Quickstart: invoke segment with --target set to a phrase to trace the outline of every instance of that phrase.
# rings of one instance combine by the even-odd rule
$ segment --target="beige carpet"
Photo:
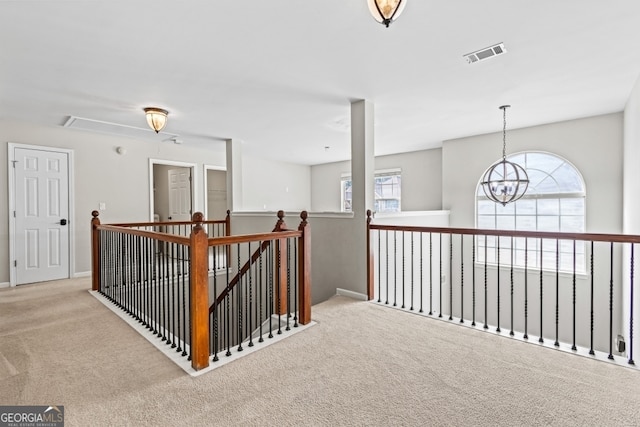
[[[88,293],[89,279],[78,279],[0,290],[0,405],[65,405],[66,426],[221,426],[238,425],[261,426],[370,426],[492,426],[496,425],[621,426],[640,425],[640,371],[587,359],[363,302],[337,297],[313,308],[313,318],[318,325],[198,378],[190,377]]]

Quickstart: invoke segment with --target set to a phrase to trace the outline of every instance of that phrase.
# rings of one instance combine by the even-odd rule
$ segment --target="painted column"
[[[361,100],[351,103],[351,171],[353,198],[352,203],[352,208],[355,218],[365,224],[366,222],[366,210],[370,208],[373,212],[374,200],[374,176],[375,172],[374,143],[374,106],[371,102],[364,100]]]
[[[374,104],[365,100],[360,100],[351,103],[351,168],[352,190],[353,231],[354,258],[359,260],[356,265],[366,265],[369,261],[369,250],[366,246],[367,238],[367,222],[366,211],[374,208],[374,181],[375,177],[374,136]],[[357,277],[354,283],[357,287],[356,291],[367,295],[367,270],[363,268],[356,268]]]
[[[242,161],[242,146],[241,141],[229,139],[230,140],[226,140],[226,161],[227,177],[226,181],[227,191],[227,209],[232,212],[243,210],[243,198]]]

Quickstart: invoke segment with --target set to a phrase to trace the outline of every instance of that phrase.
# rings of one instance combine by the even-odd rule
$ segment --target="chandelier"
[[[489,199],[504,206],[521,198],[525,193],[529,184],[529,180],[526,172],[523,167],[515,163],[506,160],[506,110],[511,105],[504,105],[499,107],[503,112],[503,154],[502,159],[491,166],[485,171],[481,184],[485,194]]]
[[[389,28],[391,22],[395,21],[402,12],[406,4],[406,0],[367,0],[369,9],[375,20]]]
[[[148,124],[151,129],[158,133],[165,127],[167,120],[168,111],[163,109],[152,107],[144,108],[146,119]]]

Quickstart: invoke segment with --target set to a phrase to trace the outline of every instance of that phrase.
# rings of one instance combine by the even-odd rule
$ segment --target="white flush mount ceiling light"
[[[151,129],[158,133],[165,127],[167,120],[168,111],[163,109],[152,107],[144,108],[146,119],[148,124]]]
[[[509,105],[504,105],[499,107],[503,112],[503,154],[502,159],[491,166],[485,171],[481,184],[485,194],[489,199],[504,206],[521,198],[525,193],[529,184],[528,176],[523,167],[515,163],[506,160],[506,109],[510,107]]]
[[[396,20],[402,12],[406,4],[406,0],[367,0],[369,9],[374,18],[377,21],[389,28],[390,23]]]

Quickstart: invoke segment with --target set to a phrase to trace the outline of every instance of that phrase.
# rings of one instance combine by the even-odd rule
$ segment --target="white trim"
[[[1,282],[0,285],[0,289],[4,288],[8,288],[10,287],[10,283],[8,282]]]
[[[192,191],[191,199],[192,207],[192,214],[199,211],[198,200],[199,188],[198,184],[199,180],[198,174],[197,163],[192,163],[169,160],[157,159],[149,158],[149,221],[154,222],[154,201],[155,197],[153,185],[153,165],[157,164],[160,165],[175,166],[189,168],[191,169],[191,173],[192,181],[191,179]]]
[[[71,278],[75,269],[75,244],[74,240],[75,236],[75,185],[74,152],[72,149],[67,149],[54,147],[15,143],[8,142],[7,146],[8,152],[8,180],[9,202],[8,210],[9,222],[9,267],[10,277],[9,286],[16,286],[17,279],[16,268],[12,262],[15,258],[15,217],[11,214],[15,209],[15,174],[11,163],[16,160],[14,156],[16,148],[31,150],[44,151],[67,154],[68,192],[68,205],[69,255],[68,274],[67,278]]]
[[[341,296],[347,297],[358,300],[364,301],[368,301],[368,298],[366,294],[364,294],[344,289],[340,288],[336,288],[336,295]]]
[[[78,278],[91,277],[92,273],[91,271],[85,271],[83,272],[78,272],[74,274],[73,273],[73,278]]]

